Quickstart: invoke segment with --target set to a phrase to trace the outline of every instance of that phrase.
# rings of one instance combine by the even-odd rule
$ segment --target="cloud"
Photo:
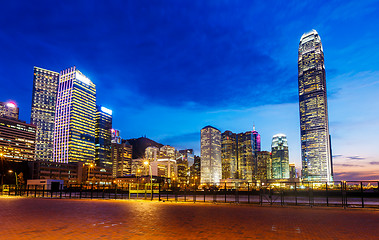
[[[343,164],[337,163],[332,164],[335,166],[351,167],[365,167],[362,165],[357,164],[353,164],[341,163]]]
[[[367,159],[359,156],[347,156],[349,157],[345,157],[351,160],[363,160]]]
[[[334,172],[334,179],[337,181],[343,180],[350,181],[348,180],[352,181],[357,180],[355,181],[365,180],[369,181],[370,180],[379,180],[379,175],[377,171],[351,171],[347,172]]]
[[[370,162],[371,165],[379,165],[379,161],[373,161],[375,162]]]

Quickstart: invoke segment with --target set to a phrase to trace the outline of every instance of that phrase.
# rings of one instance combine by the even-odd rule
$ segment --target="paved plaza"
[[[0,197],[0,239],[379,239],[379,211],[375,210],[328,208],[288,207],[265,207],[227,204],[154,202],[138,200],[79,200],[57,199],[43,199],[12,197]]]

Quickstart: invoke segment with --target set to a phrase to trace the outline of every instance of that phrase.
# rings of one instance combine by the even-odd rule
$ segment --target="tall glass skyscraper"
[[[54,146],[53,161],[65,163],[82,161],[88,163],[93,163],[95,155],[95,124],[96,102],[96,86],[74,66],[60,72],[57,100],[55,116]]]
[[[97,166],[103,167],[111,169],[112,168],[111,149],[111,145],[112,115],[112,110],[106,108],[102,106],[97,106],[96,116],[95,123],[95,161]]]
[[[31,119],[31,124],[36,125],[35,157],[35,160],[49,161],[53,161],[53,138],[54,128],[55,112],[57,93],[59,78],[59,73],[41,68],[37,67],[34,67],[33,92],[32,98]]]
[[[277,134],[272,137],[271,153],[271,159],[272,169],[271,171],[272,179],[285,179],[289,178],[289,161],[288,144],[287,140],[286,135],[282,134]]]
[[[317,31],[313,30],[302,35],[299,46],[298,55],[298,75],[299,97],[300,121],[302,161],[302,179],[310,181],[330,181],[333,179],[332,172],[332,164],[329,131],[328,120],[327,99],[325,70],[323,49],[320,36]]]
[[[226,131],[221,135],[222,137],[221,148],[222,170],[222,179],[226,179],[230,178],[234,179],[238,179],[239,173],[238,175],[237,146],[237,137],[236,133],[232,133],[231,131]]]
[[[222,177],[221,156],[221,132],[217,129],[211,126],[205,126],[201,131],[201,165],[200,163],[201,171],[201,183],[210,184],[219,184]]]

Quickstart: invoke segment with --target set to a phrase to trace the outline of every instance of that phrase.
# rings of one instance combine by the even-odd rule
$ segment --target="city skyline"
[[[121,130],[121,135],[124,139],[146,136],[156,141],[183,149],[194,148],[196,155],[200,155],[200,129],[209,124],[222,131],[243,132],[251,130],[254,123],[261,136],[262,150],[269,150],[272,136],[278,133],[286,133],[290,151],[290,162],[295,162],[298,169],[301,165],[297,86],[297,50],[300,37],[305,32],[315,28],[322,36],[325,56],[329,111],[335,179],[378,179],[379,165],[379,151],[375,146],[379,113],[375,98],[379,88],[379,69],[375,61],[378,57],[378,18],[374,16],[378,6],[377,1],[367,1],[359,3],[337,1],[329,4],[312,2],[267,5],[259,3],[211,3],[178,3],[150,5],[145,8],[142,3],[126,3],[117,9],[115,4],[84,9],[84,15],[75,20],[59,19],[65,13],[69,15],[78,12],[82,3],[76,8],[59,3],[52,5],[34,5],[11,3],[2,10],[1,22],[7,22],[0,31],[0,41],[5,47],[0,56],[3,61],[0,95],[0,101],[14,100],[20,108],[20,119],[29,122],[33,81],[33,65],[56,72],[75,65],[97,85],[99,102],[113,110],[113,127]],[[14,20],[11,14],[24,17]],[[35,14],[36,9],[44,14]],[[281,9],[286,14],[277,14]],[[179,19],[176,24],[170,19]],[[38,29],[28,27],[38,25]]]

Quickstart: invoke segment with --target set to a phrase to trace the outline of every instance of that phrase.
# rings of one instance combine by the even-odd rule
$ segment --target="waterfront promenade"
[[[24,198],[19,197],[0,197],[0,220],[1,224],[0,233],[1,239],[378,239],[379,233],[379,211],[374,210],[327,208],[293,207],[266,207],[246,205],[201,203],[182,203],[133,200],[103,200]]]

